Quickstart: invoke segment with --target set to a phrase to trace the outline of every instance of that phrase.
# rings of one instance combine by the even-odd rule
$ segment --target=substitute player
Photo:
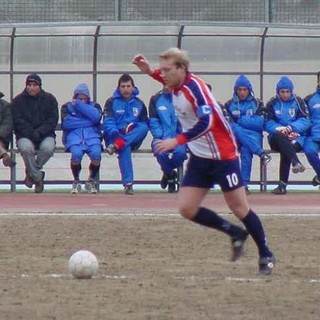
[[[248,233],[252,236],[259,250],[259,274],[271,274],[275,263],[274,254],[269,250],[262,224],[258,216],[250,209],[241,177],[237,147],[235,139],[230,127],[224,117],[220,107],[213,97],[205,82],[189,71],[189,60],[187,52],[174,47],[164,52],[159,57],[160,63],[159,68],[153,69],[147,59],[141,54],[136,55],[132,61],[140,70],[169,87],[173,90],[173,103],[175,107],[184,132],[175,138],[158,141],[156,148],[158,152],[165,152],[173,149],[179,145],[188,144],[191,154],[187,169],[183,180],[178,199],[179,211],[181,215],[190,220],[201,225],[216,229],[225,233],[231,237],[232,251],[231,260],[236,260],[242,255],[244,246]],[[212,186],[216,183],[220,185],[229,208],[245,225],[246,230],[230,223],[213,211],[201,206],[202,201]]]

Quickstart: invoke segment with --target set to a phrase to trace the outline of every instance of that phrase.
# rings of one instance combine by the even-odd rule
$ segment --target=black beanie
[[[42,82],[40,76],[35,73],[31,73],[33,74],[29,74],[26,79],[26,85],[28,85],[28,84],[33,82],[40,86],[41,88]]]

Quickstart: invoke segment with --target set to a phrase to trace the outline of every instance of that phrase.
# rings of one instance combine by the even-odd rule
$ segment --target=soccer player
[[[175,48],[171,48],[162,53],[159,57],[159,68],[154,69],[143,55],[139,54],[134,57],[132,63],[136,65],[140,70],[169,87],[173,90],[173,103],[176,109],[184,132],[174,138],[159,141],[156,147],[158,152],[165,152],[174,148],[179,145],[187,144],[191,154],[187,168],[178,197],[178,204],[180,215],[198,224],[219,230],[230,236],[232,247],[232,253],[231,260],[235,261],[241,257],[248,234],[252,236],[259,250],[259,273],[268,275],[272,273],[275,262],[274,256],[268,247],[262,223],[254,211],[250,209],[241,177],[237,146],[235,138],[227,121],[224,117],[220,107],[213,97],[209,89],[204,81],[189,71],[189,59],[186,51]],[[245,226],[246,230],[229,222],[210,209],[200,206],[204,198],[212,186],[216,183],[220,185],[229,208],[242,222]]]

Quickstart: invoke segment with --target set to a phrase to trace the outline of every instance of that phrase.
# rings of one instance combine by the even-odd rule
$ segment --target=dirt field
[[[249,320],[280,319],[301,320],[320,319],[320,255],[319,251],[320,235],[319,195],[287,195],[283,197],[256,194],[249,197],[253,207],[259,212],[267,230],[269,242],[277,257],[277,264],[272,277],[257,276],[257,252],[252,240],[248,241],[245,255],[240,261],[233,263],[229,261],[230,249],[229,239],[224,235],[191,223],[179,217],[175,211],[176,195],[160,194],[137,194],[131,197],[120,194],[70,196],[70,195],[35,194],[2,195],[2,208],[0,216],[1,241],[0,248],[0,319],[5,320],[36,320],[40,319],[61,320],[126,320],[172,320],[243,319]],[[72,253],[82,247],[96,253],[100,263],[98,275],[92,280],[75,280],[68,274],[67,263]],[[212,194],[206,203],[226,213],[221,195]],[[227,218],[236,221],[231,215],[224,213]]]

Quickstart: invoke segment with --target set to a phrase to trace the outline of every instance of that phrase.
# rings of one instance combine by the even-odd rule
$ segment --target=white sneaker
[[[97,194],[98,192],[97,186],[97,182],[94,180],[90,180],[86,181],[85,185],[85,189],[86,189],[88,193],[93,194]]]
[[[74,183],[73,181],[72,187],[71,194],[77,194],[81,192],[81,184],[79,180],[74,180]]]

